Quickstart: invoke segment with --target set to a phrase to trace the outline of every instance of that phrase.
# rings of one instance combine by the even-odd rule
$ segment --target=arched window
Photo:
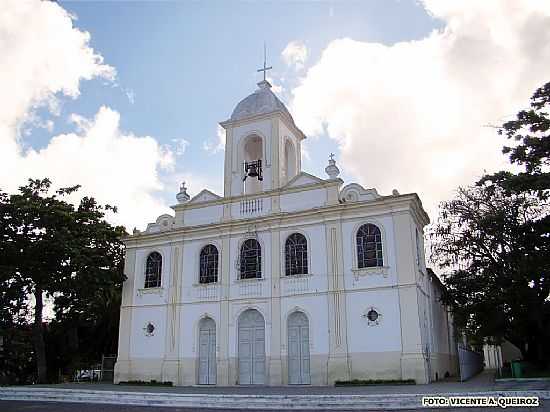
[[[308,273],[307,243],[305,236],[299,233],[294,233],[287,238],[285,245],[285,272],[286,276],[299,275]]]
[[[365,224],[360,227],[357,232],[356,237],[358,268],[374,267],[383,266],[383,257],[381,231],[375,224]]]
[[[161,286],[162,257],[159,252],[151,252],[147,258],[146,265],[145,281],[144,288],[156,288]]]
[[[218,281],[218,252],[217,248],[213,245],[210,244],[204,247],[203,247],[200,253],[200,268],[199,283],[214,283]]]
[[[256,239],[248,239],[243,243],[241,247],[240,264],[240,278],[242,279],[261,278],[261,247],[259,243]]]

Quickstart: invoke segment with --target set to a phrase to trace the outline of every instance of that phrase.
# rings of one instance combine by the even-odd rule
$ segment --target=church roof
[[[271,90],[271,84],[265,80],[258,83],[259,88],[251,94],[239,102],[233,111],[230,120],[235,121],[258,115],[265,114],[277,111],[282,111],[293,120],[287,108],[277,97]]]

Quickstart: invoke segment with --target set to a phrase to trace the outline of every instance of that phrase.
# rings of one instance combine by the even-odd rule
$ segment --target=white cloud
[[[3,189],[12,190],[20,183],[11,177],[20,174],[15,168],[24,146],[20,140],[22,135],[27,135],[27,127],[36,126],[50,128],[54,124],[43,121],[37,117],[35,109],[44,105],[54,114],[59,114],[59,103],[56,93],[75,98],[79,95],[79,81],[100,77],[107,79],[114,79],[115,69],[104,64],[102,57],[89,47],[89,34],[73,28],[71,17],[57,3],[34,0],[8,0],[3,2],[0,17],[0,88],[0,163],[0,185]]]
[[[135,102],[135,92],[131,89],[125,89],[125,93],[128,99],[129,103],[133,105]]]
[[[29,149],[25,143],[26,131],[33,126],[53,130],[53,120],[40,119],[36,113],[37,107],[45,107],[54,115],[58,115],[62,96],[78,98],[80,82],[100,77],[114,83],[115,69],[103,63],[103,58],[89,47],[90,35],[73,27],[72,17],[55,2],[32,0],[4,0],[0,16],[0,129],[0,190],[13,192],[29,178],[50,177],[56,187],[78,184],[83,186],[78,195],[93,195],[101,202],[118,205],[120,213],[112,218],[115,222],[125,224],[128,229],[135,225],[143,226],[147,221],[152,221],[167,208],[154,195],[164,188],[159,173],[174,169],[174,153],[172,149],[160,146],[151,136],[139,137],[119,129],[119,113],[103,106],[92,119],[73,114],[69,119],[75,126],[77,132],[54,136],[42,150]],[[181,140],[176,142],[176,152],[184,150],[185,145]]]
[[[176,138],[178,139],[172,139],[172,142],[174,146],[174,151],[177,156],[182,156],[185,152],[190,143],[186,139],[180,138]]]
[[[297,70],[301,70],[304,66],[307,59],[308,54],[308,50],[304,43],[297,41],[290,41],[287,45],[281,54],[285,62],[289,67],[293,67]]]
[[[446,23],[444,30],[434,32],[419,41],[402,42],[390,46],[344,39],[332,41],[323,52],[322,56],[293,91],[292,109],[297,123],[307,134],[318,135],[325,132],[340,145],[342,157],[339,163],[341,168],[353,174],[367,187],[376,187],[389,194],[394,186],[402,192],[418,192],[432,218],[438,202],[449,197],[458,185],[472,183],[483,171],[502,168],[507,160],[499,152],[504,142],[487,124],[497,124],[528,104],[528,100],[535,88],[550,80],[550,2],[524,0],[444,1],[426,0],[423,4],[429,13]]]
[[[216,134],[216,139],[212,139],[208,140],[203,143],[203,149],[211,154],[214,154],[224,150],[225,148],[226,136],[225,129],[219,125],[217,125]]]
[[[79,84],[81,80],[87,80],[97,77],[113,79],[115,75],[115,69],[103,63],[103,58],[89,47],[89,33],[74,29],[70,15],[56,3],[36,0],[7,0],[2,3],[2,11],[0,17],[0,91],[0,143],[3,147],[15,144],[17,130],[28,117],[32,116],[34,108],[47,105],[54,113],[58,112],[58,102],[55,95],[58,93],[75,98],[79,95]]]
[[[174,164],[173,151],[161,146],[154,138],[149,136],[139,137],[127,132],[121,131],[119,127],[120,114],[107,107],[101,107],[93,119],[87,119],[73,114],[72,119],[78,123],[78,132],[54,136],[47,147],[39,151],[31,150],[16,159],[16,175],[11,175],[11,180],[21,183],[28,177],[49,177],[57,187],[81,184],[82,188],[77,194],[77,198],[90,193],[101,203],[118,205],[119,213],[110,219],[129,228],[154,220],[159,214],[168,210],[154,195],[164,189],[159,173],[163,170],[171,170]]]
[[[279,81],[283,82],[285,78],[281,78],[278,80],[274,80],[272,77],[266,76],[266,80],[272,85],[271,89],[274,93],[279,95],[284,93],[285,92],[285,88],[280,84],[278,84]]]

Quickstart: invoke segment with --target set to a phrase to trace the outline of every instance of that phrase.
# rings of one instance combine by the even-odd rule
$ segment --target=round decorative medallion
[[[373,307],[371,307],[361,316],[366,319],[368,327],[369,326],[375,326],[379,325],[382,319],[382,316],[379,310]]]
[[[154,334],[155,327],[153,323],[149,321],[143,329],[145,333],[146,336],[153,336]]]
[[[379,316],[378,312],[376,310],[372,309],[367,313],[367,319],[372,322],[376,322],[378,320]]]

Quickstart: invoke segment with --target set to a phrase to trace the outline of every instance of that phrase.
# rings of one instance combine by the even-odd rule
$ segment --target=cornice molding
[[[320,182],[308,184],[302,186],[290,187],[283,187],[258,193],[219,198],[214,200],[199,202],[179,204],[171,206],[172,209],[176,211],[189,210],[198,208],[202,208],[210,206],[230,204],[238,202],[242,200],[247,200],[264,198],[305,191],[318,189],[321,188],[328,188],[334,186],[339,186],[344,183],[341,179],[325,180],[320,179]],[[193,199],[197,197],[197,194]]]
[[[304,140],[308,137],[299,129],[291,117],[288,116],[284,111],[280,110],[276,110],[271,112],[262,114],[258,114],[250,116],[237,120],[233,120],[229,119],[218,123],[225,129],[230,128],[235,128],[251,122],[259,121],[264,120],[268,120],[275,117],[279,117],[285,125],[288,128],[295,133],[300,140]]]
[[[429,221],[425,212],[421,213],[417,210],[419,206],[417,194],[406,194],[397,196],[388,196],[366,202],[341,203],[336,205],[325,206],[294,212],[280,212],[253,218],[241,219],[235,219],[223,222],[191,226],[178,227],[168,231],[153,233],[141,233],[136,236],[130,236],[123,239],[127,249],[188,240],[185,237],[222,236],[229,233],[234,234],[246,233],[251,225],[255,225],[258,232],[269,230],[270,227],[294,223],[301,224],[304,219],[312,221],[306,224],[324,223],[346,219],[351,219],[369,216],[378,216],[386,214],[407,213],[416,214],[418,219],[424,218]]]

